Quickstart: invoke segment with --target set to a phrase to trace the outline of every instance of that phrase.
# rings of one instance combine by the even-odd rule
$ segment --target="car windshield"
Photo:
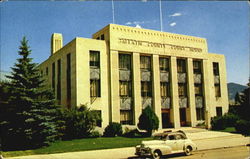
[[[153,140],[154,139],[155,140],[162,140],[166,138],[167,137],[162,136],[158,135],[160,136],[154,136]]]

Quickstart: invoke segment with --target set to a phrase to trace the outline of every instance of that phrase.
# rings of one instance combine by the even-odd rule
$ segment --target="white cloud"
[[[143,2],[147,2],[147,0],[140,0]]]
[[[141,25],[137,24],[136,25],[135,27],[138,28],[142,28]]]
[[[169,24],[171,25],[169,26],[174,27],[176,24],[176,22],[174,22]]]
[[[177,13],[179,12],[175,13],[168,16],[171,17],[182,16],[182,13]]]
[[[128,25],[131,25],[133,23],[131,22],[128,22],[124,24]]]

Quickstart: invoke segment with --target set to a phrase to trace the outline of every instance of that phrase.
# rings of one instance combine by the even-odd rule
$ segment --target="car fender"
[[[158,150],[163,154],[161,155],[165,155],[168,154],[172,152],[172,148],[170,146],[162,145],[152,145],[150,146],[151,152],[152,153],[157,150]]]
[[[188,142],[185,142],[183,149],[184,152],[187,146],[191,146],[193,151],[197,150],[197,148],[196,144],[190,141],[186,141]]]

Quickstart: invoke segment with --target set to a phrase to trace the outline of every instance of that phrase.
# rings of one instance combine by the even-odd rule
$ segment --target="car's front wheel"
[[[153,154],[153,158],[156,159],[160,159],[162,155],[162,154],[159,150],[155,150]]]
[[[191,146],[187,146],[185,150],[185,154],[188,156],[192,154],[192,147]]]

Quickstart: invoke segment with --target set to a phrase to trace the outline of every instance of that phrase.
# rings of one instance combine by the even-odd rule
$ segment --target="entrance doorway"
[[[171,128],[172,126],[171,122],[170,121],[170,109],[162,109],[162,116],[161,114],[162,118],[162,128]]]
[[[180,122],[181,126],[187,126],[186,117],[186,108],[180,108]]]

